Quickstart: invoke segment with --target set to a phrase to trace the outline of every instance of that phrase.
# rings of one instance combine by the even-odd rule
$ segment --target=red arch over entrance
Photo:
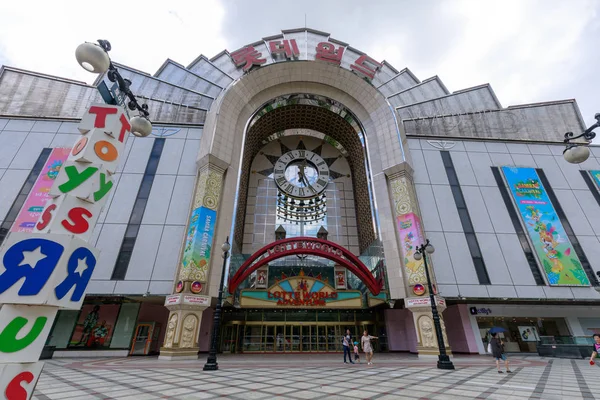
[[[370,270],[360,261],[358,257],[345,248],[337,244],[330,241],[311,237],[296,237],[277,241],[265,246],[253,254],[250,258],[246,260],[231,279],[230,278],[228,289],[230,293],[234,293],[238,286],[255,271],[262,266],[282,257],[299,254],[305,254],[319,256],[333,261],[343,266],[356,275],[367,287],[373,295],[378,295],[382,287],[382,282],[375,279]]]

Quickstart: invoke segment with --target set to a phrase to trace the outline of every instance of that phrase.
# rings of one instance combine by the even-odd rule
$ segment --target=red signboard
[[[328,259],[335,262],[339,265],[346,268],[360,279],[367,287],[373,295],[378,295],[382,287],[382,282],[375,279],[370,270],[361,262],[359,258],[347,249],[333,242],[321,239],[310,237],[299,237],[279,240],[260,249],[246,260],[231,279],[228,288],[230,293],[234,293],[238,286],[255,271],[262,266],[267,264],[277,259],[292,255],[301,254],[308,254]]]

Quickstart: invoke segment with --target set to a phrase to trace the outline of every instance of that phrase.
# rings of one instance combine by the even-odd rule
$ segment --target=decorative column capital
[[[408,177],[412,183],[412,180],[414,171],[410,165],[406,162],[395,165],[391,167],[384,169],[384,174],[391,180],[396,179],[400,177]]]

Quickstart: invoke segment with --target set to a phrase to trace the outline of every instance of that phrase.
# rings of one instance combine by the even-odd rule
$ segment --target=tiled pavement
[[[382,400],[415,399],[541,399],[545,400],[572,399],[600,399],[600,392],[596,391],[600,369],[583,360],[548,359],[531,356],[514,356],[510,358],[514,374],[498,374],[490,356],[457,356],[453,358],[456,368],[455,372],[435,369],[435,360],[422,360],[412,356],[391,354],[376,354],[375,366],[359,365],[345,365],[340,361],[341,355],[295,355],[266,355],[222,356],[219,360],[220,371],[202,372],[204,360],[164,362],[156,358],[68,359],[51,360],[47,362],[33,398],[37,400],[72,399],[233,399],[240,400],[263,399],[375,399]]]

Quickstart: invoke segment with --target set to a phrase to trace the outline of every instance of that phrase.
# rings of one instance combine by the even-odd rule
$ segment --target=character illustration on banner
[[[265,271],[260,270],[258,273],[257,281],[258,285],[263,286],[265,285],[266,281],[266,275]]]
[[[526,216],[528,223],[538,235],[543,248],[544,253],[551,265],[550,270],[547,274],[549,280],[551,284],[555,284],[559,282],[561,272],[565,269],[561,259],[563,255],[558,249],[559,244],[565,242],[556,231],[550,221],[543,221],[542,218],[543,215],[541,211],[533,206],[527,206],[526,208],[529,213]],[[574,278],[565,272],[564,277],[568,280],[572,280],[576,283]],[[570,255],[571,250],[570,247],[565,250],[565,255]]]
[[[88,342],[88,347],[102,346],[104,343],[105,339],[108,334],[108,329],[106,326],[106,321],[104,320],[103,319],[102,323],[93,330],[91,339],[89,343]]]
[[[408,270],[415,272],[419,269],[421,263],[414,259],[414,247],[413,243],[414,239],[414,235],[413,232],[409,232],[404,238],[405,260],[405,265]]]
[[[63,161],[59,160],[56,160],[51,164],[47,173],[47,177],[51,180],[55,180],[58,175],[63,164]]]
[[[338,287],[345,287],[345,279],[344,272],[342,271],[338,271],[337,274],[337,283]]]
[[[100,308],[97,304],[90,313],[86,317],[83,323],[83,330],[82,335],[79,341],[74,345],[78,345],[87,342],[89,338],[92,333],[92,331],[96,325],[99,317],[99,308]]]

